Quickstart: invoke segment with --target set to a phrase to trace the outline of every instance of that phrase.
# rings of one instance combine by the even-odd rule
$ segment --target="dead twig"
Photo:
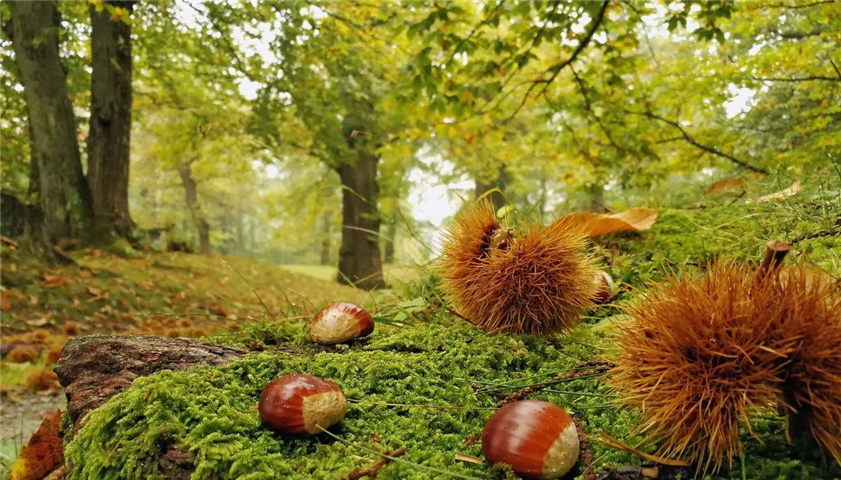
[[[555,377],[545,382],[528,386],[514,393],[505,396],[499,404],[500,407],[513,402],[521,400],[530,394],[544,389],[561,382],[571,380],[582,377],[588,377],[597,374],[605,373],[615,366],[613,363],[605,361],[592,361],[588,362],[584,362],[576,366],[574,370]]]
[[[355,468],[346,476],[342,477],[342,480],[358,480],[366,477],[374,479],[381,470],[391,462],[390,458],[383,457],[371,466],[365,469]],[[392,457],[398,457],[404,455],[406,452],[404,448],[400,448],[392,452],[388,450],[384,450],[383,454]]]

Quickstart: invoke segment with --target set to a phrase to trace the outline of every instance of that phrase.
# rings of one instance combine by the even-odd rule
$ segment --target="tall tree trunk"
[[[92,3],[90,10],[92,29],[91,39],[92,47],[91,102],[90,129],[87,145],[88,157],[88,177],[92,193],[94,212],[101,226],[108,228],[122,236],[128,236],[134,227],[129,214],[128,200],[132,91],[132,69],[131,26],[121,21],[113,21],[108,10],[100,7],[100,12]],[[132,12],[134,1],[115,1],[106,3]]]
[[[384,255],[384,263],[393,263],[394,261],[397,220],[396,204],[390,213],[389,213],[386,224]]]
[[[492,202],[495,208],[499,208],[505,205],[507,202],[504,194],[505,190],[505,181],[507,176],[505,163],[499,167],[496,177],[489,182],[484,177],[477,175],[475,179],[475,198],[478,199],[493,189],[498,189],[487,195]]]
[[[322,239],[320,255],[320,265],[331,265],[331,233],[332,211],[326,210],[322,213],[321,220],[321,231]]]
[[[339,281],[352,283],[359,288],[371,289],[384,287],[378,238],[380,219],[377,206],[378,201],[377,169],[379,160],[378,156],[367,149],[364,145],[356,146],[356,160],[354,164],[341,166],[338,170],[343,187],[342,200],[343,205],[342,238],[339,259]]]
[[[20,72],[20,80],[24,87],[32,141],[32,172],[37,174],[37,189],[47,241],[52,242],[62,237],[86,239],[92,224],[92,204],[88,184],[83,172],[76,135],[74,112],[67,93],[66,76],[59,59],[58,38],[60,16],[54,2],[8,2],[13,26],[13,42],[16,63]]]
[[[178,169],[185,191],[185,197],[187,205],[194,223],[198,231],[201,254],[211,254],[209,234],[209,225],[201,208],[197,195],[197,185],[191,174],[191,165],[195,160],[193,159],[186,162],[179,164]]]
[[[598,183],[594,183],[589,189],[590,200],[589,211],[599,213],[604,213],[608,211],[605,205],[604,196],[604,186]]]

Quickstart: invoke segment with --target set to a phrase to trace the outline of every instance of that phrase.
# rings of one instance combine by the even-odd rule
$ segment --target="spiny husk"
[[[781,403],[793,414],[790,418],[803,418],[814,439],[841,464],[841,349],[841,293],[831,277],[816,277],[804,266],[788,267],[777,285],[778,293],[769,299],[767,308],[775,312],[775,324],[769,328],[769,342],[773,348],[792,351],[785,358],[778,361],[783,367],[783,377],[779,386]]]
[[[441,264],[443,288],[458,311],[472,322],[490,331],[505,331],[513,333],[542,334],[569,330],[576,325],[583,310],[591,305],[596,291],[595,270],[592,259],[582,252],[587,240],[580,231],[558,222],[544,229],[532,225],[508,238],[506,226],[499,223],[489,202],[483,201],[456,218],[445,239]]]
[[[770,295],[774,289],[773,281],[757,284],[746,267],[716,262],[705,276],[680,279],[674,275],[664,283],[653,287],[644,302],[627,307],[634,320],[620,327],[624,335],[620,344],[620,353],[609,381],[624,404],[641,408],[643,416],[641,430],[649,437],[663,442],[658,454],[669,457],[684,457],[698,464],[702,470],[719,470],[725,458],[730,462],[744,451],[738,435],[740,425],[750,430],[747,413],[754,408],[767,408],[776,396],[775,384],[780,377],[782,366],[777,360],[789,352],[776,352],[766,346],[767,327],[773,322],[769,315],[757,314],[755,302]]]

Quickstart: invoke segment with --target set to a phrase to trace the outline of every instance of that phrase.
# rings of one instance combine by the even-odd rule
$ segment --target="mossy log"
[[[180,371],[199,365],[222,365],[245,354],[244,350],[181,338],[165,338],[143,335],[137,336],[94,335],[72,339],[63,349],[61,358],[55,368],[60,383],[65,389],[68,403],[67,412],[73,424],[73,431],[78,430],[81,421],[87,413],[103,404],[113,396],[131,385],[136,378],[164,370]]]

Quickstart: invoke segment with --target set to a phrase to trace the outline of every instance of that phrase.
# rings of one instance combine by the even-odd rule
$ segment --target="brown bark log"
[[[121,21],[113,21],[109,11],[100,7],[100,12],[92,3],[90,10],[92,29],[91,41],[92,47],[91,102],[90,131],[87,143],[88,159],[88,177],[92,193],[94,214],[102,227],[107,228],[122,236],[128,236],[134,226],[129,214],[128,200],[132,91],[132,67],[131,26]],[[131,12],[135,1],[115,1],[106,3]]]
[[[111,397],[131,385],[134,379],[162,370],[177,371],[200,365],[221,365],[246,354],[244,350],[181,338],[165,338],[143,335],[139,336],[95,335],[73,338],[63,349],[61,358],[55,368],[60,384],[65,387],[68,404],[67,411],[76,429],[87,413],[103,404]]]
[[[12,22],[15,59],[24,89],[31,134],[33,173],[37,173],[38,200],[47,236],[51,242],[60,238],[86,238],[93,216],[89,186],[82,170],[73,109],[67,93],[66,76],[60,61],[58,35],[60,16],[53,1],[38,2],[8,2]]]
[[[360,288],[369,289],[384,287],[378,237],[380,226],[380,218],[377,206],[378,200],[377,170],[379,159],[374,153],[367,151],[366,146],[358,146],[355,150],[356,154],[356,163],[340,166],[339,173],[343,187],[343,218],[342,239],[339,262],[339,282],[350,283]]]
[[[179,164],[178,169],[185,191],[185,197],[187,205],[194,223],[198,231],[201,254],[211,254],[209,234],[209,225],[205,217],[198,199],[197,192],[197,185],[192,176],[191,169],[191,165],[194,159],[186,162]]]

